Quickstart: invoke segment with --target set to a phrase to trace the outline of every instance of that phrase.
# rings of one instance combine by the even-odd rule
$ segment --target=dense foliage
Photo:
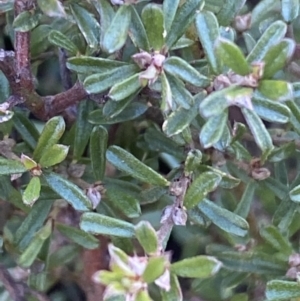
[[[300,43],[299,0],[166,0],[162,1],[132,0],[36,0],[1,0],[0,5],[0,220],[1,228],[0,279],[0,300],[27,300],[194,301],[219,301],[300,300],[300,256],[299,251],[300,203],[300,64]]]

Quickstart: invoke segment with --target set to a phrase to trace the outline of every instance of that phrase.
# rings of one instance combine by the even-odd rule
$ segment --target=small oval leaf
[[[158,249],[158,240],[156,231],[148,221],[140,221],[135,227],[135,234],[140,244],[143,248],[146,253],[148,254],[155,253]]]
[[[43,174],[43,176],[50,188],[64,199],[73,206],[75,210],[82,211],[88,211],[91,207],[91,203],[87,197],[80,188],[68,180],[54,173],[50,173],[48,174]]]
[[[75,44],[65,35],[62,33],[56,30],[52,30],[49,35],[48,38],[51,44],[52,43],[54,45],[58,47],[63,48],[68,51],[70,55],[75,55],[80,52],[79,51]]]
[[[71,11],[81,32],[90,48],[96,48],[99,46],[100,42],[100,26],[93,15],[84,8],[74,3],[70,5],[70,7]]]
[[[130,238],[134,236],[134,226],[131,224],[125,221],[100,214],[96,213],[89,212],[85,213],[81,216],[80,227],[82,230],[91,233],[98,234],[115,236],[122,237],[126,237]]]
[[[271,24],[263,34],[247,57],[247,61],[250,63],[257,62],[261,61],[271,47],[277,44],[284,38],[287,29],[287,25],[282,21],[280,20]]]
[[[32,177],[25,190],[22,197],[24,204],[31,206],[32,206],[39,197],[40,195],[41,185],[39,177]]]
[[[74,227],[69,226],[61,224],[57,224],[56,227],[61,233],[72,241],[83,247],[87,249],[96,249],[99,245],[99,241],[97,238],[90,234]]]
[[[101,126],[97,126],[93,128],[90,139],[90,154],[93,173],[96,181],[100,181],[104,178],[106,162],[106,158],[105,156],[107,145],[108,138],[108,134],[107,129]]]
[[[189,187],[185,196],[184,201],[184,206],[188,209],[190,209],[195,206],[204,199],[207,194],[212,191],[216,189],[220,182],[221,182],[222,178],[220,175],[213,172],[205,172],[201,174],[192,182],[192,183]]]
[[[133,94],[142,87],[142,86],[141,82],[139,78],[139,74],[135,74],[130,77],[118,83],[113,85],[109,92],[108,96],[113,100],[116,101],[120,101],[128,97]]]
[[[0,157],[0,175],[8,175],[22,173],[26,172],[27,170],[23,163],[17,160],[10,159],[6,159],[2,157]]]
[[[249,225],[246,220],[234,213],[226,209],[221,207],[210,201],[205,198],[198,206],[198,207],[205,217],[217,226],[226,232],[239,236],[245,236],[248,232]]]
[[[56,144],[63,134],[65,130],[65,124],[64,120],[61,116],[57,116],[52,118],[46,123],[40,136],[36,147],[33,154],[33,159],[38,162],[42,156],[43,152],[45,151],[55,144]]]
[[[164,17],[163,12],[161,6],[151,3],[147,5],[146,5],[142,11],[141,16],[149,41],[150,46],[155,50],[157,51],[161,50],[164,44]]]
[[[192,23],[195,17],[196,11],[201,8],[200,7],[202,3],[202,0],[187,0],[178,8],[172,24],[169,25],[169,30],[167,29],[166,45],[169,49],[178,41],[180,37],[182,37],[188,28]],[[169,15],[169,21],[167,22],[170,22],[170,18],[173,15]],[[174,1],[172,5],[176,6],[176,1],[174,4]]]
[[[39,162],[42,167],[49,167],[60,163],[65,159],[67,155],[69,150],[69,146],[67,146],[59,144],[55,144],[46,150],[43,154]]]
[[[178,57],[170,57],[164,61],[163,68],[166,72],[179,78],[186,82],[199,87],[206,87],[210,82],[208,78],[201,74],[184,60]]]
[[[197,278],[205,278],[210,277],[214,275],[219,271],[223,264],[214,257],[201,255],[195,257],[187,258],[180,261],[176,262],[171,265],[171,271],[177,275],[182,277]]]
[[[251,70],[249,65],[246,60],[240,48],[234,43],[228,40],[221,38],[219,38],[216,43],[215,48],[216,55],[221,58],[222,61],[224,65],[225,65],[231,69],[236,73],[241,75],[245,75],[249,74]]]
[[[214,74],[219,74],[220,69],[220,63],[218,58],[215,54],[214,50],[214,46],[216,41],[219,37],[219,25],[216,16],[211,12],[207,11],[203,11],[196,14],[196,27],[199,38],[207,59]]]
[[[165,178],[143,163],[136,158],[130,153],[123,149],[117,146],[112,146],[108,148],[106,155],[107,160],[118,169],[130,175],[135,178],[140,180],[154,185],[163,186],[167,186],[169,183]]]
[[[127,37],[131,19],[131,7],[127,5],[123,5],[118,8],[117,12],[111,22],[109,26],[104,34],[102,42],[102,46],[105,51],[109,53],[113,53],[121,48],[125,44]]]

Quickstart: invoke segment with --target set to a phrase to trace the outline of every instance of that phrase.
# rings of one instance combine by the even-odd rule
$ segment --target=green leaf
[[[136,196],[121,188],[121,189],[117,186],[113,185],[113,187],[111,187],[111,185],[105,185],[106,190],[105,195],[112,203],[114,207],[121,211],[124,215],[130,218],[135,218],[140,216],[141,212],[141,210],[138,199]]]
[[[138,49],[143,50],[149,52],[150,50],[150,46],[147,34],[143,23],[137,11],[133,5],[131,7],[131,21],[129,29],[129,35],[133,43]]]
[[[140,221],[135,227],[135,235],[139,242],[142,247],[147,254],[155,253],[158,249],[158,240],[157,235],[155,230],[152,226],[148,221]]]
[[[272,150],[274,146],[273,147],[272,139],[265,126],[261,120],[255,112],[255,111],[250,110],[245,108],[242,108],[242,112],[244,116],[252,134],[257,144],[262,151],[264,157],[267,157]]]
[[[171,50],[176,50],[186,48],[191,46],[195,44],[195,41],[191,39],[187,38],[183,36],[184,37],[182,37],[172,46]]]
[[[32,206],[39,197],[40,195],[41,185],[39,177],[32,177],[25,190],[22,197],[24,204],[31,206]]]
[[[299,14],[299,4],[300,6],[299,0],[282,0],[281,3],[281,13],[285,22],[289,23],[291,22],[297,18]]]
[[[31,56],[34,57],[46,51],[50,45],[50,43],[48,39],[48,36],[52,29],[50,25],[42,24],[33,29],[30,34],[31,35],[30,42],[30,46]]]
[[[289,192],[290,199],[294,202],[299,203],[300,201],[300,185],[299,185],[295,187]]]
[[[121,82],[125,79],[135,74],[139,71],[139,68],[135,65],[131,64],[133,65],[127,65],[112,69],[108,71],[91,75],[86,78],[83,83],[84,87],[88,93],[92,94],[93,93],[99,93],[103,92],[114,85],[115,84]]]
[[[134,236],[134,226],[131,224],[125,221],[106,216],[101,214],[89,212],[90,213],[84,213],[81,217],[80,228],[84,231],[91,233],[98,234],[115,236],[122,237],[127,237],[129,238]]]
[[[201,255],[195,257],[187,258],[183,260],[176,262],[171,265],[171,272],[177,275],[182,277],[197,278],[205,278],[210,277],[214,275],[219,271],[223,264],[214,257]]]
[[[288,256],[293,252],[293,250],[287,238],[282,235],[279,230],[279,229],[272,225],[271,225],[264,227],[260,230],[260,234],[263,239],[267,242],[275,249],[285,255]]]
[[[28,10],[21,12],[14,20],[12,25],[15,31],[22,32],[27,32],[31,30],[37,26],[39,22],[40,15],[35,12],[37,11],[26,11]]]
[[[106,152],[108,138],[108,134],[107,129],[101,126],[95,126],[92,131],[90,138],[90,155],[93,173],[96,181],[103,180],[105,172],[106,160],[105,154]]]
[[[249,227],[247,221],[241,217],[224,208],[223,208],[208,200],[204,199],[198,206],[198,207],[204,215],[204,216],[221,229],[228,233],[244,237],[248,232]]]
[[[273,100],[271,100],[263,96],[259,93],[258,94],[257,91],[253,94],[252,102],[253,108],[256,113],[263,119],[272,122],[282,123],[286,123],[288,122],[290,118],[291,112],[287,106],[283,103]]]
[[[71,11],[78,26],[87,43],[90,48],[96,48],[99,46],[100,40],[100,26],[98,22],[96,21],[95,17],[84,8],[74,3],[70,5],[70,7]]]
[[[201,102],[199,107],[200,113],[203,117],[208,118],[220,114],[228,107],[232,105],[236,105],[240,107],[251,107],[251,100],[253,89],[236,86],[231,86],[218,91],[214,92],[210,94]]]
[[[265,64],[263,72],[263,78],[270,78],[274,76],[278,71],[282,70],[292,56],[294,52],[296,46],[294,41],[290,39],[284,39],[269,49],[265,55],[262,60]]]
[[[24,113],[15,112],[13,118],[14,126],[21,136],[24,141],[33,149],[36,147],[36,144],[39,137],[39,133],[35,126],[34,125],[24,114]]]
[[[160,76],[161,86],[161,103],[160,107],[163,112],[167,112],[174,109],[173,99],[171,90],[169,82],[166,76],[165,72],[162,72]]]
[[[193,149],[189,151],[186,157],[184,165],[185,165],[184,169],[185,173],[189,173],[190,174],[195,171],[202,161],[202,154],[200,150],[196,149]]]
[[[88,118],[89,114],[92,110],[94,107],[94,103],[90,100],[84,100],[79,103],[78,108],[76,119],[75,131],[75,135],[73,149],[74,160],[79,160],[83,154],[85,150],[88,143],[89,138],[89,134],[92,130],[93,126],[92,124],[88,122]]]
[[[254,198],[254,195],[256,187],[257,186],[255,181],[253,180],[252,180],[248,182],[243,193],[242,197],[237,206],[234,212],[243,218],[247,218],[248,214],[249,214],[252,202]]]
[[[41,159],[43,152],[50,148],[55,144],[56,144],[63,134],[65,130],[65,124],[64,120],[61,116],[57,116],[52,118],[46,123],[40,136],[36,147],[33,154],[33,158],[35,161],[39,161]]]
[[[157,187],[152,187],[148,189],[142,191],[141,195],[141,199],[140,201],[141,205],[154,203],[155,202],[159,200],[160,198],[166,194],[166,188],[155,186]]]
[[[200,142],[203,146],[204,148],[208,148],[212,146],[219,141],[222,136],[223,133],[227,123],[228,117],[228,112],[224,110],[221,114],[214,116],[210,117],[202,128],[199,136]]]
[[[295,153],[296,147],[294,141],[290,141],[292,142],[284,144],[281,146],[273,149],[268,159],[271,162],[279,162],[286,159],[290,158]]]
[[[225,26],[229,26],[235,17],[243,7],[246,2],[246,0],[225,0],[225,1],[221,9],[218,13],[217,17],[220,24],[220,25]]]
[[[164,0],[163,3],[163,7],[164,23],[164,27],[167,33],[169,33],[170,30],[174,20],[180,1],[181,0]]]
[[[151,151],[160,152],[164,152],[176,157],[182,160],[184,160],[185,157],[183,152],[183,148],[181,147],[157,129],[153,127],[149,127],[146,131],[144,135],[144,138],[147,144],[147,149],[148,147]]]
[[[120,101],[128,97],[133,94],[137,91],[142,87],[142,84],[139,78],[140,73],[137,73],[122,81],[118,83],[113,85],[109,92],[108,96],[113,100],[116,101]]]
[[[105,33],[112,22],[113,18],[115,14],[114,10],[110,2],[111,1],[103,0],[92,0],[92,2],[97,10],[99,14],[101,22],[101,28],[100,26],[101,34],[101,46],[103,41],[104,33]]]
[[[253,37],[249,32],[245,32],[241,35],[243,35],[244,40],[247,51],[247,53],[250,53],[252,51],[256,44],[256,40]]]
[[[164,256],[160,256],[158,257],[151,257],[149,258],[147,266],[142,276],[144,281],[147,283],[149,283],[153,282],[163,274],[166,268],[166,259]]]
[[[266,292],[266,294],[267,300],[272,301],[288,300],[296,298],[297,300],[300,296],[300,291],[298,282],[287,281],[279,280],[272,280],[267,283]]]
[[[137,95],[138,94],[138,90],[137,92],[122,100],[117,102],[110,99],[106,102],[104,106],[102,111],[105,116],[112,118],[116,117],[119,114],[132,102]]]
[[[140,290],[137,294],[135,300],[136,301],[152,301],[152,300],[149,295],[149,292],[146,290]]]
[[[164,133],[168,136],[173,136],[182,132],[187,128],[188,128],[190,124],[198,114],[198,108],[200,103],[204,98],[206,96],[206,92],[201,92],[194,97],[194,104],[191,108],[187,110],[181,107],[177,109],[177,110],[170,114],[163,124],[162,128],[163,128]]]
[[[134,102],[135,103],[130,103],[123,111],[116,116],[111,118],[110,116],[106,116],[103,111],[101,109],[90,112],[88,120],[93,124],[113,124],[135,119],[145,113],[148,108],[148,106],[142,103]]]
[[[260,274],[275,275],[281,275],[286,273],[287,267],[287,263],[279,260],[274,256],[270,256],[270,254],[267,254],[255,252],[241,252],[227,251],[223,251],[220,253],[216,254],[219,260],[222,261],[224,268],[235,272],[240,272]]]
[[[181,79],[186,82],[199,87],[204,87],[208,86],[210,82],[208,78],[201,74],[184,60],[178,57],[170,57],[164,61],[163,67],[164,71]]]
[[[184,206],[188,209],[189,209],[195,206],[204,199],[207,194],[212,191],[216,189],[222,178],[220,175],[213,172],[204,172],[199,175],[192,183],[189,187],[185,196],[184,201]]]
[[[35,236],[28,246],[22,253],[17,263],[23,267],[30,267],[33,263],[34,261],[37,257],[46,239],[51,235],[52,229],[52,223],[48,222],[45,226],[40,229],[35,235]]]
[[[247,60],[249,63],[258,62],[262,60],[271,47],[279,43],[284,37],[286,33],[287,27],[287,25],[283,22],[279,20],[270,25],[260,38],[253,49],[252,50],[247,57]]]
[[[86,56],[80,56],[78,57],[73,57],[69,58],[67,62],[67,66],[69,69],[74,71],[78,73],[92,74],[97,73],[103,73],[109,71],[118,67],[127,66],[129,65],[125,62],[108,59],[96,57]]]
[[[182,81],[177,78],[178,77],[171,75],[173,74],[167,74],[166,76],[169,83],[172,94],[172,96],[173,100],[178,104],[176,105],[183,107],[184,109],[188,109],[194,104],[194,100],[193,97],[189,91],[185,87]]]
[[[69,226],[62,224],[56,224],[56,227],[61,233],[72,241],[83,247],[87,249],[94,249],[98,248],[99,244],[99,240],[95,237],[92,235],[74,227]]]
[[[290,100],[288,101],[285,102],[285,103],[291,111],[290,118],[289,120],[293,127],[295,131],[299,134],[300,134],[300,110],[299,108],[294,101]]]
[[[80,188],[71,182],[55,173],[51,173],[47,174],[43,174],[43,177],[46,181],[50,188],[64,199],[73,206],[74,209],[80,211],[88,211],[91,207],[91,203],[87,197]]]
[[[164,44],[164,17],[163,12],[161,6],[157,5],[158,4],[148,3],[143,9],[141,15],[142,20],[146,31],[150,46],[155,50],[157,51],[161,50]]]
[[[198,35],[206,57],[214,74],[219,74],[220,69],[220,63],[218,57],[215,55],[214,48],[215,43],[219,37],[219,27],[217,19],[213,13],[207,11],[203,11],[196,14],[196,27]]]
[[[42,226],[48,216],[53,203],[49,198],[47,201],[39,200],[33,205],[29,213],[15,233],[15,243],[19,250],[24,250],[28,246],[34,235]]]
[[[293,88],[291,83],[285,81],[275,80],[261,80],[259,84],[258,91],[265,96],[270,99],[276,100],[279,101],[283,101],[292,100],[293,98]]]
[[[105,51],[109,53],[113,53],[122,48],[126,41],[129,28],[131,20],[131,10],[130,6],[123,5],[118,8],[117,12],[111,22],[109,26],[105,32],[103,37],[102,46]]]
[[[51,43],[56,46],[62,48],[66,49],[69,53],[71,55],[75,55],[80,52],[79,51],[75,44],[65,35],[62,33],[56,30],[52,30],[49,35],[48,38],[50,42]]]
[[[66,14],[64,8],[62,4],[59,0],[37,0],[38,5],[39,7],[43,12],[45,14],[50,17],[66,18]]]
[[[41,158],[39,162],[42,167],[48,167],[61,163],[65,159],[67,155],[69,150],[69,146],[67,146],[59,144],[55,144],[49,148],[43,153]]]
[[[107,149],[106,157],[109,162],[118,169],[128,174],[137,179],[153,185],[164,186],[170,185],[169,183],[165,178],[143,163],[133,156],[132,154],[117,146],[112,146]]]
[[[280,7],[280,0],[263,0],[258,3],[254,8],[252,12],[251,25],[254,26],[259,24],[263,21],[270,17],[275,15],[276,17],[280,18],[280,13],[279,15]]]
[[[17,160],[10,159],[6,159],[2,157],[0,157],[0,175],[8,175],[22,173],[26,172],[27,170],[23,163]]]
[[[173,46],[186,31],[193,21],[195,17],[196,13],[197,10],[200,9],[201,3],[202,5],[202,0],[187,0],[179,7],[174,18],[169,30],[165,29],[167,30],[166,45],[169,49]]]
[[[244,55],[239,47],[234,43],[228,40],[221,38],[219,38],[216,42],[215,49],[216,55],[220,58],[224,65],[225,65],[231,69],[236,73],[242,75],[246,75],[250,73],[251,71],[250,67],[245,58]]]
[[[171,287],[169,291],[167,291],[163,289],[161,289],[162,301],[182,301],[183,299],[182,293],[181,289],[180,284],[176,275],[175,274],[171,274],[170,277],[170,281]]]
[[[227,189],[231,189],[235,187],[240,184],[241,180],[237,178],[234,177],[228,173],[222,171],[216,168],[210,166],[206,166],[207,170],[219,174],[222,178],[221,182],[219,184],[220,187]]]

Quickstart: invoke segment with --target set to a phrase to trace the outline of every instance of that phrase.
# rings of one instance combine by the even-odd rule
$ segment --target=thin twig
[[[178,208],[184,211],[183,206],[183,201],[187,190],[190,183],[191,179],[183,174],[181,178],[178,181],[177,187],[180,189],[180,194],[179,192],[177,196],[176,194],[175,200],[172,206],[169,211],[164,213],[169,215],[165,217],[163,223],[162,223],[160,228],[158,231],[158,240],[161,252],[165,249],[166,243],[168,239],[175,224],[174,221],[174,216]]]

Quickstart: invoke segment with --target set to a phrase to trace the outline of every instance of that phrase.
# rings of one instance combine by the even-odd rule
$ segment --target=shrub
[[[297,42],[300,32],[298,0],[262,0],[255,4],[245,0],[166,0],[162,1],[122,0],[61,1],[55,0],[6,0],[0,2],[1,22],[0,45],[0,146],[1,252],[0,279],[2,283],[1,300],[66,300],[72,289],[76,292],[72,300],[178,301],[183,300],[255,300],[296,300],[300,299],[299,210],[300,194],[299,157],[300,114],[299,49]]]

